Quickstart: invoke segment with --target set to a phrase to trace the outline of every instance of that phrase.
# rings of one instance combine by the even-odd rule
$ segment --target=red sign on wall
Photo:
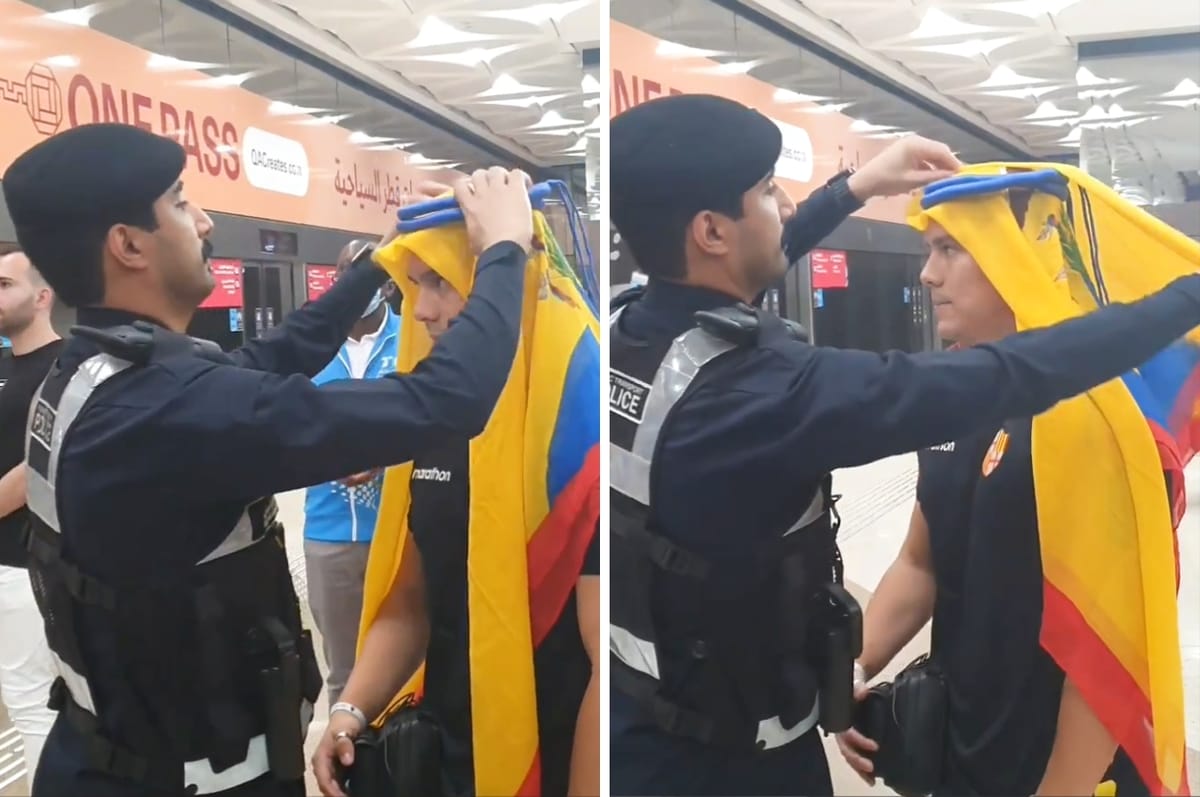
[[[213,259],[209,261],[215,284],[213,291],[200,306],[201,309],[220,309],[243,308],[243,264],[241,260],[229,259]]]
[[[305,268],[307,292],[307,299],[311,301],[316,300],[331,288],[335,280],[335,266],[307,264]]]
[[[846,251],[815,249],[810,254],[812,289],[819,289],[844,288],[848,287],[848,269]]]

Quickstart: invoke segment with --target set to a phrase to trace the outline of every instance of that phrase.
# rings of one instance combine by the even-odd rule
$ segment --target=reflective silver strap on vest
[[[50,405],[42,396],[45,383],[40,386],[31,405],[26,431],[26,462],[34,445],[46,449],[48,465],[44,475],[27,466],[26,504],[30,512],[56,533],[61,533],[55,490],[60,453],[64,438],[93,391],[113,376],[133,365],[128,361],[101,353],[86,360],[71,377],[56,407]],[[52,650],[52,656],[66,687],[79,706],[94,714],[96,710],[94,699],[86,679]]]
[[[632,452],[610,442],[610,487],[648,508],[651,460],[662,425],[668,413],[703,367],[720,355],[733,349],[735,344],[724,341],[697,327],[676,338],[655,374],[640,423],[635,433]],[[610,619],[610,650],[625,665],[657,680],[659,673],[656,647],[652,641],[642,639]],[[611,318],[611,323],[615,323],[620,314],[620,308]]]
[[[696,327],[676,338],[655,374],[640,423],[636,431],[631,452],[610,442],[610,484],[612,488],[645,506],[649,506],[649,485],[650,463],[662,425],[668,413],[703,367],[721,355],[733,349],[734,345]]]
[[[736,346],[697,327],[676,338],[655,375],[640,424],[635,434],[632,452],[610,443],[610,486],[641,505],[648,507],[651,461],[663,423],[668,413],[703,367]],[[626,666],[657,681],[660,677],[656,645],[652,641],[641,639],[609,618],[610,651]],[[819,703],[815,702],[810,713],[789,729],[784,727],[778,715],[758,722],[756,741],[761,749],[774,749],[793,742],[816,726],[819,718]],[[802,529],[817,519],[825,509],[822,492],[818,491],[801,517],[784,535]],[[610,316],[610,327],[618,321],[623,306]]]
[[[91,394],[106,380],[132,366],[131,362],[106,354],[98,354],[83,362],[71,378],[55,408],[42,398],[45,383],[39,388],[31,405],[26,432],[26,461],[33,446],[40,446],[48,450],[48,466],[45,476],[27,467],[27,504],[29,511],[55,532],[61,533],[54,485],[56,481],[62,443],[68,431]]]
[[[30,511],[50,529],[61,534],[57,503],[56,484],[62,445],[68,431],[95,390],[109,379],[131,367],[131,362],[106,354],[98,354],[85,361],[71,378],[55,408],[42,397],[44,384],[38,389],[31,407],[26,433],[26,461],[33,446],[41,446],[48,451],[48,464],[45,476],[27,467],[27,504]],[[265,735],[260,735],[250,740],[245,761],[217,773],[209,759],[185,762],[183,772],[185,785],[196,787],[195,794],[212,794],[231,789],[261,777],[270,770]],[[198,564],[204,564],[247,548],[256,542],[253,523],[248,512],[244,510],[230,534]],[[96,715],[95,702],[87,680],[51,650],[57,669],[74,702],[89,713]],[[298,718],[304,731],[313,717],[313,705],[303,700]],[[265,517],[264,528],[269,528],[272,514]],[[268,512],[276,512],[273,501]]]

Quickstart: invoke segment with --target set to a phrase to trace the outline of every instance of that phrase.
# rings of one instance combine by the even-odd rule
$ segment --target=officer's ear
[[[696,247],[701,253],[713,257],[720,257],[728,254],[731,250],[733,226],[732,219],[716,212],[705,210],[694,216],[689,226],[689,236]]]
[[[113,260],[121,267],[132,270],[143,270],[149,267],[148,253],[150,249],[149,237],[153,234],[134,225],[118,224],[109,229],[105,239],[105,248]]]

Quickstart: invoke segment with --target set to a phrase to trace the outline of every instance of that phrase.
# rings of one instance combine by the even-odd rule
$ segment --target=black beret
[[[179,180],[185,166],[186,153],[178,142],[129,125],[103,123],[80,126],[55,135],[36,145],[19,156],[4,173],[2,187],[9,212],[17,229],[46,229],[65,224],[109,225],[121,222],[129,211],[145,209],[166,192]]]
[[[685,94],[654,99],[621,113],[610,121],[609,180],[610,216],[618,230],[645,222],[665,213],[690,216],[737,199],[770,173],[781,154],[782,138],[779,128],[766,116],[735,101],[713,95]]]

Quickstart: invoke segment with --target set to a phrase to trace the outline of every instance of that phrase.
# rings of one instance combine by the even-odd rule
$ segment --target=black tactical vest
[[[203,356],[218,360],[224,356],[214,345],[139,323],[104,331],[76,328],[73,333],[96,340],[102,350],[73,368],[53,368],[36,396],[30,415],[27,443],[30,573],[49,642],[61,676],[52,691],[52,703],[86,740],[89,768],[165,793],[209,794],[229,789],[271,773],[284,782],[304,777],[303,739],[322,684],[309,632],[303,630],[274,497],[267,497],[248,504],[222,543],[196,564],[190,576],[170,587],[104,583],[88,574],[86,562],[71,561],[62,551],[63,534],[106,534],[104,517],[88,518],[90,528],[64,530],[60,524],[57,486],[60,456],[69,445],[72,426],[101,384],[119,390],[119,380],[134,370],[166,357]],[[196,707],[169,729],[150,727],[137,706],[154,703],[161,691],[163,659],[176,668],[171,683],[192,683],[185,700]],[[102,639],[121,658],[121,688],[98,704],[79,629],[85,622],[90,640]],[[162,750],[165,733],[175,756],[145,755],[145,749]],[[156,645],[153,661],[142,653]]]
[[[621,329],[619,307],[610,319],[610,525],[611,537],[610,646],[613,686],[634,697],[662,731],[733,749],[774,749],[794,741],[825,718],[817,694],[826,692],[828,589],[840,590],[841,570],[836,544],[836,520],[829,476],[806,492],[798,489],[795,521],[754,552],[755,572],[724,574],[723,583],[741,582],[755,587],[731,594],[712,587],[714,569],[723,563],[705,560],[659,530],[654,492],[659,445],[675,411],[699,387],[733,367],[753,348],[779,336],[800,337],[804,331],[779,317],[743,306],[697,314],[698,325],[675,339],[637,340]],[[667,589],[683,592],[682,604],[696,609],[680,621],[687,629],[658,627],[655,596]],[[849,639],[850,659],[838,655],[833,680],[850,688],[853,658],[860,652]],[[824,724],[827,730],[840,730],[850,706],[838,696],[839,716]],[[730,528],[730,546],[746,545],[745,536]]]

